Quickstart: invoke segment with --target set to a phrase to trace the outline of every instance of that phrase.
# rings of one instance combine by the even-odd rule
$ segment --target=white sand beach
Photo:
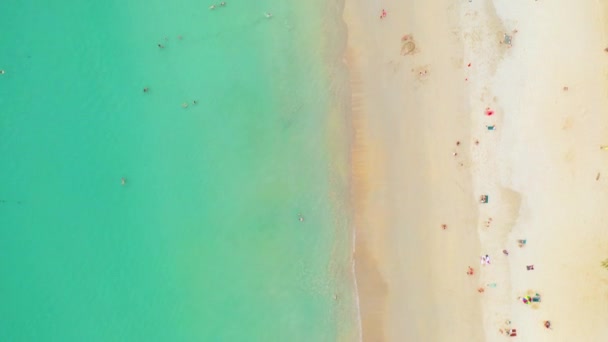
[[[395,1],[346,0],[344,14],[348,30],[346,61],[351,78],[353,127],[352,174],[356,232],[355,269],[358,283],[364,341],[498,341],[506,339],[505,329],[516,329],[518,341],[608,341],[608,272],[599,263],[608,257],[608,230],[602,226],[608,219],[608,152],[598,147],[608,144],[608,33],[608,1],[483,1],[479,0]],[[530,292],[542,295],[539,303],[525,304],[517,298]],[[491,264],[480,266],[479,257],[488,254]],[[488,203],[478,202],[481,194],[488,195]],[[518,239],[526,239],[525,247],[517,247]],[[474,267],[475,275],[467,275],[467,266]],[[505,43],[505,33],[511,36],[511,45]],[[542,324],[551,321],[551,330]]]

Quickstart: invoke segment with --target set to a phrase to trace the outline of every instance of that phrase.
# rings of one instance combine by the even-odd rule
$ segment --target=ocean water
[[[4,2],[0,17],[0,98],[0,341],[327,341],[356,339],[356,309],[350,262],[351,238],[346,200],[348,190],[347,127],[343,70],[339,61],[343,42],[338,4],[320,0],[257,1],[235,0],[212,11],[198,0],[68,1],[45,2],[25,0]]]

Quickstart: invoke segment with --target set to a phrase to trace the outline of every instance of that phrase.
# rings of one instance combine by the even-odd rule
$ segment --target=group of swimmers
[[[208,8],[212,10],[216,8],[217,6],[214,4],[213,4]],[[226,6],[226,2],[222,2],[218,5],[221,7],[222,7]]]
[[[212,10],[216,9],[219,6],[215,4],[211,4],[213,5],[209,6],[209,9]],[[265,12],[264,14],[266,18],[271,18],[272,16],[272,14],[268,12]],[[220,2],[219,7],[224,7],[226,6],[226,2]]]

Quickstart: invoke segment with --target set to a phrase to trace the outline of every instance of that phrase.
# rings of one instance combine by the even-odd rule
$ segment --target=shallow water
[[[318,15],[329,6],[319,0],[304,5],[295,1],[230,1],[226,7],[209,11],[206,4],[191,0],[111,2],[65,2],[46,4],[29,1],[10,3],[0,13],[0,68],[7,72],[0,76],[0,270],[0,341],[56,340],[61,341],[157,340],[176,341],[329,341],[350,336],[355,308],[349,271],[350,236],[344,200],[347,186],[341,79],[328,61],[338,56],[340,43],[333,51],[330,43],[340,34],[327,29],[336,18]],[[264,11],[272,11],[273,19],[265,19]]]

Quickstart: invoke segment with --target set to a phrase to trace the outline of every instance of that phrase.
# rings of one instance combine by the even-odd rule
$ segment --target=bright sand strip
[[[482,277],[484,283],[496,282],[500,288],[494,293],[487,291],[483,299],[486,340],[501,340],[498,329],[509,318],[523,341],[608,341],[608,272],[600,267],[600,261],[608,257],[608,229],[604,226],[608,219],[608,151],[600,151],[599,146],[608,143],[608,103],[607,90],[608,54],[602,50],[608,46],[606,8],[594,0],[566,1],[504,1],[496,1],[496,10],[479,2],[467,9],[463,8],[463,27],[465,32],[481,31],[482,40],[495,35],[496,29],[489,24],[498,13],[503,31],[517,30],[510,49],[465,39],[466,58],[492,61],[478,70],[472,78],[475,85],[470,94],[474,134],[483,134],[483,123],[497,122],[497,134],[474,157],[473,177],[476,191],[494,194],[494,200],[479,213],[492,216],[496,224],[479,230],[484,253],[493,254],[500,262],[487,267]],[[542,303],[529,307],[515,299],[530,290],[541,293]],[[480,114],[489,105],[498,113],[491,119]],[[527,239],[526,247],[519,249],[516,244],[516,239]],[[552,330],[543,328],[543,320],[551,320]],[[500,258],[503,247],[510,251],[508,258]],[[526,265],[534,265],[534,271],[526,271]]]
[[[347,62],[351,78],[354,137],[352,154],[355,219],[357,236],[355,256],[364,341],[498,341],[508,339],[498,333],[508,319],[522,341],[608,341],[608,271],[600,268],[600,261],[608,257],[608,230],[601,224],[608,221],[608,151],[600,151],[599,145],[608,145],[608,54],[602,50],[608,45],[606,8],[593,0],[567,1],[495,1],[496,9],[489,1],[382,1],[346,0],[344,16],[348,27]],[[412,33],[418,48],[413,55],[400,55],[402,35]],[[516,300],[530,289],[542,294],[542,302],[530,307]],[[517,29],[512,48],[499,44],[502,34]],[[493,264],[480,268],[479,255],[490,254]],[[488,204],[480,204],[477,200],[481,193],[491,196]],[[475,276],[465,275],[468,264],[476,268]],[[517,248],[516,239],[528,239],[525,248]],[[496,111],[490,118],[483,113],[487,106]],[[551,320],[553,330],[544,329],[542,321]],[[381,8],[386,8],[387,18],[379,19]],[[496,124],[496,131],[488,131],[484,125]],[[525,271],[529,264],[535,265],[534,271]],[[492,216],[490,227],[484,224]]]

